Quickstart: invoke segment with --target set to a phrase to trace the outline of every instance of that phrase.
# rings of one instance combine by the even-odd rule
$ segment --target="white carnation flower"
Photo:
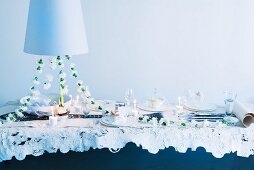
[[[87,85],[85,88],[85,93],[86,97],[91,97],[91,94]]]
[[[8,116],[7,118],[6,116],[6,121],[9,122],[11,122],[11,118]]]
[[[60,80],[60,84],[64,85],[66,81],[64,78],[61,82]]]
[[[82,88],[78,87],[77,91],[78,93],[82,93]]]
[[[20,103],[23,104],[29,104],[30,102],[30,100],[31,96],[24,96],[26,97],[22,97],[20,100]]]
[[[51,83],[44,83],[43,87],[45,90],[49,90],[47,89],[51,88]]]
[[[40,91],[38,90],[31,90],[32,95],[35,96],[39,96],[40,95]]]
[[[63,66],[65,66],[63,62],[58,62],[58,64],[57,64],[60,69],[63,68],[65,67]]]
[[[8,114],[8,117],[6,118],[7,122],[11,122],[16,121],[16,118],[14,114]]]
[[[21,111],[20,112],[18,108],[15,112],[18,117],[23,117],[24,115]]]
[[[84,81],[80,80],[78,82],[77,80],[77,85],[80,86],[84,83],[82,82]]]
[[[50,68],[54,70],[57,68],[57,64],[55,63],[50,63]]]
[[[46,79],[48,82],[52,82],[53,80],[53,75],[52,74],[48,74],[46,75]]]
[[[41,83],[37,80],[33,80],[33,82],[35,85],[39,85]]]
[[[50,63],[56,63],[57,61],[57,60],[54,56],[51,60],[50,58]]]
[[[165,126],[167,125],[167,121],[163,118],[162,118],[159,120],[159,124]]]
[[[73,63],[71,63],[70,66],[70,68],[75,68],[76,65]]]
[[[72,71],[72,76],[76,78],[77,78],[78,74],[79,73],[75,70]]]
[[[59,78],[65,78],[66,77],[66,73],[63,72],[59,74]]]
[[[144,122],[148,122],[146,121],[150,118],[148,116],[144,116],[143,119]]]
[[[28,109],[28,107],[24,106],[20,106],[22,107],[18,108],[24,111],[27,111]]]

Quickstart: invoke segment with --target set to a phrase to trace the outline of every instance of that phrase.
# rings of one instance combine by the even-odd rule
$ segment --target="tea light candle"
[[[57,117],[55,117],[55,107],[51,107],[51,114],[53,115],[49,116],[49,125],[52,126],[56,126],[57,124]]]
[[[54,116],[49,116],[49,126],[56,126],[58,122],[58,118]]]
[[[156,127],[158,123],[157,118],[153,117],[152,119],[152,123],[154,127]]]

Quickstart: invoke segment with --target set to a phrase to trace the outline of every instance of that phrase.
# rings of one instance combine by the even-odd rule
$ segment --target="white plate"
[[[165,104],[157,108],[152,108],[149,106],[148,105],[147,101],[146,103],[138,104],[138,106],[137,107],[142,110],[150,112],[163,112],[171,110],[170,106]]]
[[[216,105],[209,103],[198,103],[200,104],[192,103],[184,103],[184,108],[191,111],[204,112],[210,112],[216,110]]]
[[[116,122],[115,120],[115,116],[105,116],[101,118],[100,121],[101,124],[106,126],[113,127],[119,127]]]

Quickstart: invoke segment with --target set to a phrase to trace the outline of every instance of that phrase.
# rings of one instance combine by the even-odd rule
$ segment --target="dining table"
[[[224,124],[220,122],[212,126],[204,122],[200,123],[186,122],[184,124],[179,121],[175,121],[175,123],[167,126],[147,124],[137,121],[135,123],[127,122],[128,126],[124,125],[107,125],[101,121],[103,117],[88,117],[74,116],[74,118],[61,119],[56,126],[49,126],[49,120],[17,121],[19,122],[6,122],[0,125],[0,161],[12,160],[14,156],[18,160],[24,160],[27,155],[40,156],[46,152],[51,153],[55,153],[58,151],[62,153],[66,153],[70,151],[81,152],[87,151],[90,149],[107,149],[113,153],[117,153],[130,142],[152,154],[156,154],[160,151],[172,147],[179,153],[185,153],[189,148],[193,151],[200,147],[204,148],[206,152],[210,153],[216,158],[222,158],[225,154],[234,153],[241,157],[248,157],[254,154],[254,124],[246,128],[240,125],[235,126]],[[173,114],[171,111],[163,112],[163,116],[173,120],[179,118],[179,115]],[[89,115],[98,115],[98,112],[91,111]],[[139,114],[148,114],[148,112],[140,110]]]

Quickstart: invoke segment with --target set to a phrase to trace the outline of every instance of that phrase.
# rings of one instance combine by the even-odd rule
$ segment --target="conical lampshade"
[[[80,0],[30,0],[30,4],[27,25],[26,35],[24,48],[24,52],[32,54],[41,55],[53,56],[64,55],[76,55],[86,53],[88,52],[88,48],[85,30],[82,9]]]

